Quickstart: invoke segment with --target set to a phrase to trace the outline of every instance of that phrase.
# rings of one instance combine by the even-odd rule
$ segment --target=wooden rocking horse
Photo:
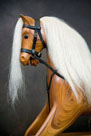
[[[24,83],[22,71],[20,62],[25,65],[32,65],[37,66],[38,63],[42,63],[47,66],[47,91],[48,95],[46,104],[41,112],[32,124],[28,129],[25,134],[25,136],[56,136],[74,123],[74,122],[80,115],[85,114],[91,114],[91,55],[86,43],[82,36],[71,27],[64,22],[64,21],[54,17],[43,17],[39,20],[36,20],[27,16],[21,15],[16,25],[14,34],[11,61],[10,71],[9,88],[9,93],[13,104],[17,98],[18,100],[18,92],[24,88]],[[41,59],[41,51],[46,48],[47,59],[47,63]]]

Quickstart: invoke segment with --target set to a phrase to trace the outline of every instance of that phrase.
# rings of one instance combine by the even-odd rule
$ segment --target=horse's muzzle
[[[21,53],[20,58],[20,62],[24,65],[29,65],[30,63],[30,56],[32,55],[25,53]]]

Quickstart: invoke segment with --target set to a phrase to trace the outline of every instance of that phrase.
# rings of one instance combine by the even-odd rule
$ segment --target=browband
[[[25,24],[22,26],[24,27],[35,30],[35,29],[40,30],[42,28],[39,26],[33,26]]]

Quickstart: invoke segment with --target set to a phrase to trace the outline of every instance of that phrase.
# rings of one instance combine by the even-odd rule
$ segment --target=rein
[[[46,45],[43,39],[41,32],[40,21],[39,20],[35,20],[35,26],[27,25],[23,24],[25,25],[22,26],[30,29],[33,29],[34,31],[34,37],[33,41],[32,50],[27,49],[23,48],[22,47],[21,52],[25,52],[29,54],[32,54],[32,57],[30,57],[30,61],[34,59],[38,60],[41,64],[43,64],[53,72],[50,78],[49,85],[47,82],[47,77],[46,80],[46,86],[48,98],[49,110],[50,112],[50,89],[53,77],[55,74],[61,78],[64,79],[64,77],[57,72],[58,71],[54,69],[48,64],[43,60],[39,57],[41,57],[41,53],[40,52],[36,52],[35,48],[36,46],[37,36],[37,32],[39,36],[43,46],[43,48],[46,48]]]

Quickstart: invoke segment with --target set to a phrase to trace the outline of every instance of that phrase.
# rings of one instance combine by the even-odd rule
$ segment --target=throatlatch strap
[[[43,38],[41,33],[39,29],[38,32],[38,33],[43,46],[43,48],[46,48],[46,45]]]
[[[37,29],[36,29],[34,31],[34,37],[33,41],[32,50],[36,50],[35,49],[37,38],[37,33],[38,33]],[[39,23],[40,24],[39,20],[36,20],[35,23],[36,28],[37,28],[38,25],[40,27]],[[40,30],[39,29],[39,31],[40,31]]]

